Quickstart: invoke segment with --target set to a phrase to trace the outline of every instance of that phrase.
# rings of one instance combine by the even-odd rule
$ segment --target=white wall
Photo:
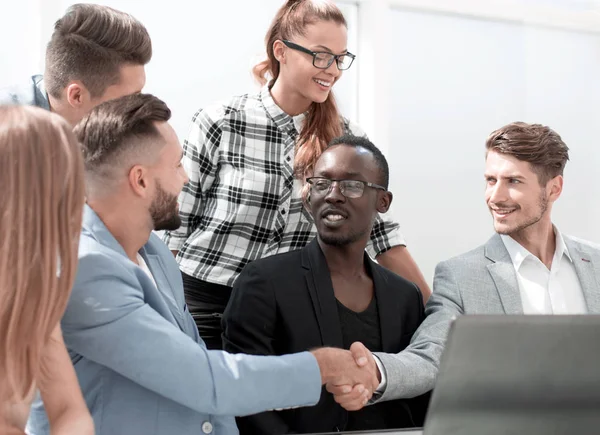
[[[396,213],[400,218],[412,252],[427,277],[431,277],[436,263],[482,244],[494,231],[484,202],[484,144],[488,133],[503,125],[517,120],[547,124],[559,132],[571,149],[571,161],[566,167],[564,192],[554,209],[555,223],[565,232],[600,242],[600,180],[593,174],[600,163],[597,141],[600,116],[600,35],[446,14],[436,14],[398,9],[393,11],[393,39],[396,45],[392,61],[393,79],[390,84],[393,124],[391,128],[388,156],[396,169],[392,176],[392,187],[396,195]]]
[[[28,13],[36,10],[39,0],[23,0],[19,2],[12,2],[4,1],[0,2],[0,14],[2,24],[0,28],[0,86],[18,82],[28,75],[33,75],[32,71],[38,71],[40,67],[41,52],[39,43],[41,39],[41,16],[38,12]]]
[[[411,251],[431,283],[435,263],[483,243],[493,231],[483,200],[483,146],[488,132],[514,120],[545,123],[559,131],[571,149],[571,162],[567,165],[565,191],[555,208],[555,221],[566,232],[600,242],[600,181],[592,173],[600,164],[600,148],[595,144],[600,124],[600,6],[595,0],[348,0],[340,3],[350,23],[348,49],[358,55],[357,61],[335,88],[344,114],[359,122],[390,160],[395,201],[392,213],[400,221]],[[147,69],[148,79],[146,90],[161,97],[173,108],[173,123],[181,139],[185,137],[191,116],[198,109],[214,101],[257,89],[249,70],[264,55],[263,38],[272,17],[284,0],[172,0],[168,2],[151,2],[140,0],[97,0],[101,3],[132,13],[146,25],[154,42],[154,57]],[[0,2],[0,16],[7,17],[0,28],[0,86],[43,69],[43,52],[54,22],[73,1],[57,0],[24,0],[19,3]]]

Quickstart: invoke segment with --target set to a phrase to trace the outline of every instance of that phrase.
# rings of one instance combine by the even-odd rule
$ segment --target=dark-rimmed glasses
[[[311,177],[306,179],[306,182],[310,184],[312,190],[315,194],[324,195],[330,192],[334,183],[338,184],[340,191],[346,198],[353,199],[360,198],[364,193],[366,187],[387,191],[387,189],[380,185],[368,182],[357,180],[334,180],[322,177]]]
[[[356,57],[354,54],[348,52],[346,53],[337,55],[329,52],[316,52],[299,45],[288,40],[281,40],[289,48],[309,54],[313,56],[313,66],[320,69],[326,69],[330,67],[335,60],[339,70],[348,70]]]

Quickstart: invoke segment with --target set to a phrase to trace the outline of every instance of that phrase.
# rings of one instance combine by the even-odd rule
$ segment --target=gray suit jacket
[[[403,351],[397,354],[376,353],[385,367],[387,378],[387,388],[380,400],[388,400],[413,397],[429,391],[433,388],[446,338],[452,320],[461,314],[523,314],[522,302],[516,274],[511,258],[500,237],[497,233],[484,245],[467,253],[438,264],[435,273],[433,293],[426,306],[426,318],[414,335],[409,346]],[[600,247],[589,242],[563,235],[567,248],[573,259],[576,272],[581,284],[589,313],[600,314]]]
[[[61,323],[65,341],[71,356],[85,400],[94,420],[96,435],[195,435],[206,433],[217,435],[236,435],[238,431],[233,416],[251,414],[274,408],[313,405],[318,402],[321,392],[321,376],[316,360],[310,353],[304,352],[280,357],[237,355],[207,349],[185,304],[181,274],[173,256],[165,244],[153,233],[140,253],[152,273],[153,280],[136,264],[129,260],[124,250],[92,209],[85,205],[77,276],[67,308]],[[36,400],[29,417],[28,430],[31,435],[49,434],[48,421],[40,400]]]
[[[0,105],[23,105],[36,106],[50,111],[50,107],[47,94],[45,89],[43,77],[42,75],[35,75],[28,78],[22,82],[5,88],[0,88]]]

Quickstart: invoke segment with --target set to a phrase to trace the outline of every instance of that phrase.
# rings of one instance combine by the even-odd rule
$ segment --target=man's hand
[[[359,409],[366,404],[379,384],[377,374],[377,370],[373,371],[371,367],[368,363],[368,350],[361,344],[358,346],[353,345],[350,352],[345,350],[332,348],[323,348],[312,351],[317,360],[321,371],[322,383],[339,386],[339,390],[344,394],[350,395],[354,399],[353,404],[348,406],[358,406],[355,404],[360,403]]]
[[[366,368],[369,372],[374,373],[377,379],[377,383],[366,401],[360,389],[360,385],[354,386],[347,384],[342,384],[335,382],[328,382],[326,386],[327,391],[334,395],[335,401],[348,411],[354,411],[359,410],[364,407],[381,381],[381,376],[372,354],[361,342],[354,342],[350,349],[352,356],[357,366]]]

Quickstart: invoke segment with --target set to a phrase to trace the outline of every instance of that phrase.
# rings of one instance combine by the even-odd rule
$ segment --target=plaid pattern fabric
[[[302,248],[315,237],[316,231],[310,216],[302,206],[301,195],[301,183],[293,177],[295,142],[297,135],[294,119],[275,104],[268,89],[264,87],[259,95],[235,97],[226,104],[216,105],[197,112],[194,116],[188,139],[184,141],[184,165],[190,180],[179,197],[182,226],[178,231],[165,232],[164,239],[170,249],[179,251],[177,259],[183,272],[204,281],[231,286],[245,265],[255,259]],[[404,242],[398,224],[380,219],[376,222],[367,250],[374,256]],[[348,132],[363,134],[356,127],[344,120]]]

